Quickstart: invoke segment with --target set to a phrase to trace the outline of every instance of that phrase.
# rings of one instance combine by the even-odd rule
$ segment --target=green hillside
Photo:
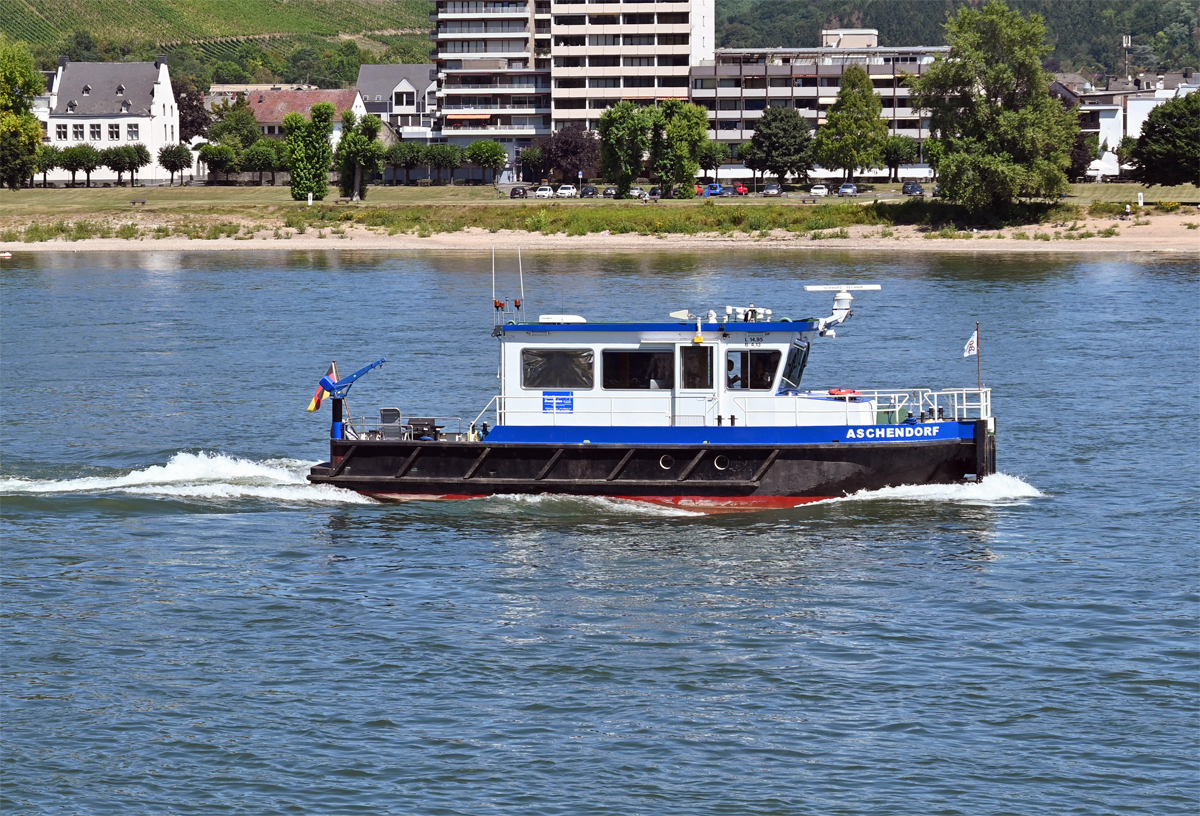
[[[272,34],[307,34],[323,36],[370,31],[428,29],[431,4],[425,0],[0,0],[0,15],[6,33],[34,44],[51,45],[62,41],[75,30],[87,30],[98,40],[135,40],[162,43],[236,36]]]
[[[1200,69],[1200,0],[1006,0],[1009,8],[1044,16],[1053,50],[1050,70],[1089,70],[1101,73],[1123,72],[1125,53],[1121,45],[1123,35],[1132,35],[1131,68],[1135,70],[1178,70],[1188,66]],[[831,27],[877,28],[882,46],[944,45],[943,25],[948,15],[965,4],[982,5],[982,0],[717,0],[717,47],[817,46],[819,29]]]

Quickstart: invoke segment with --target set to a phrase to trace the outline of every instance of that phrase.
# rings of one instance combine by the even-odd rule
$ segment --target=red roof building
[[[293,90],[281,89],[254,91],[247,95],[247,101],[264,135],[277,138],[283,138],[283,118],[290,113],[298,113],[310,118],[313,105],[321,103],[331,103],[336,110],[334,129],[331,141],[335,144],[339,141],[342,129],[342,111],[350,110],[360,117],[367,113],[365,105],[357,89],[335,90]]]

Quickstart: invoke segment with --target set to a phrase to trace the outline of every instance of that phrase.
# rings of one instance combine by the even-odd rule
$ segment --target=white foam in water
[[[684,516],[702,516],[704,513],[671,506],[642,501],[594,496],[577,496],[558,494],[499,494],[487,497],[483,500],[532,505],[551,505],[561,507],[567,505],[573,505],[588,512],[599,512],[611,515],[683,517]]]
[[[275,459],[258,462],[217,453],[180,453],[173,455],[165,465],[154,465],[119,476],[107,477],[88,477],[64,480],[32,480],[13,478],[0,480],[0,494],[49,494],[118,492],[143,495],[217,499],[255,498],[284,501],[328,503],[373,503],[371,499],[351,491],[324,485],[309,485],[304,475],[313,463],[290,459]]]
[[[1043,496],[1042,492],[1018,477],[1000,473],[985,476],[982,481],[957,484],[914,485],[891,487],[875,490],[862,490],[846,496],[827,500],[831,502],[844,502],[890,500],[948,502],[972,504],[1000,504]]]

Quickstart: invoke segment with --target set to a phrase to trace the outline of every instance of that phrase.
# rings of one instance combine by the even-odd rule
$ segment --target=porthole
[[[720,471],[724,471],[728,468],[730,463],[728,459],[725,455],[719,455],[714,458],[713,463],[715,468]]]
[[[662,469],[667,470],[671,469],[675,462],[674,458],[669,454],[665,454],[659,459],[659,464]]]

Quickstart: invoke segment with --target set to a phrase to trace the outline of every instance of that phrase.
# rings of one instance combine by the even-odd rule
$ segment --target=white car
[[[648,194],[639,186],[632,186],[629,191],[630,198],[642,199],[647,198]]]
[[[554,197],[554,189],[548,186],[540,186],[536,191],[534,197],[538,199],[546,199]]]
[[[555,195],[562,198],[574,198],[578,197],[578,192],[575,186],[564,184],[559,187]]]
[[[810,196],[823,197],[828,196],[828,188],[824,185],[814,185],[810,190]]]

